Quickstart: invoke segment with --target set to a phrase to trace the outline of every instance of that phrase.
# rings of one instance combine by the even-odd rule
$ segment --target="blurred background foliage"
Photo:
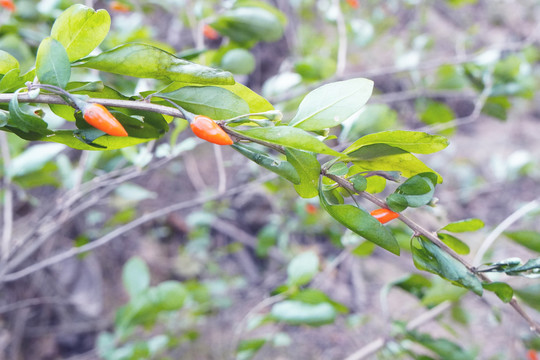
[[[101,152],[77,151],[55,143],[30,143],[3,132],[0,176],[11,189],[7,206],[7,185],[0,190],[4,214],[9,205],[14,212],[13,237],[23,239],[30,226],[39,230],[32,239],[41,243],[19,261],[26,266],[74,246],[79,247],[115,233],[113,242],[16,281],[3,283],[0,292],[0,350],[7,359],[269,359],[342,359],[381,336],[388,340],[376,357],[383,359],[507,359],[532,357],[540,342],[529,336],[526,325],[494,297],[476,298],[446,282],[414,269],[408,252],[397,259],[341,227],[311,200],[299,199],[291,186],[226,148],[222,153],[184,133],[185,121],[175,120],[173,130],[161,140],[119,150]],[[482,218],[485,228],[458,236],[475,252],[494,227],[526,203],[537,199],[540,193],[539,71],[540,3],[536,0],[439,0],[341,1],[337,0],[135,1],[84,1],[85,5],[109,10],[112,18],[111,32],[99,48],[103,51],[129,41],[147,43],[198,63],[231,71],[239,82],[262,94],[277,108],[292,115],[306,92],[323,83],[361,76],[375,81],[375,94],[358,118],[345,122],[335,134],[341,145],[373,132],[395,129],[420,130],[449,136],[451,147],[425,161],[445,179],[437,190],[438,206],[411,210],[408,214],[426,227],[436,229],[449,222],[466,218]],[[49,34],[54,19],[75,1],[61,0],[15,0],[16,9],[0,8],[0,48],[18,59],[23,73],[33,66],[38,43]],[[488,254],[494,262],[514,256],[526,259],[539,255],[538,205],[507,230]],[[74,69],[71,81],[102,81],[127,97],[164,84],[151,80]],[[511,284],[523,301],[539,311],[540,287],[531,280],[511,279]],[[419,331],[406,326],[406,322],[443,303],[450,309]],[[390,225],[404,249],[410,248],[411,231],[394,222]],[[136,220],[174,204],[187,204],[137,226],[129,227]],[[48,114],[49,128],[59,127],[66,120]],[[373,177],[370,189],[384,189],[383,178]]]

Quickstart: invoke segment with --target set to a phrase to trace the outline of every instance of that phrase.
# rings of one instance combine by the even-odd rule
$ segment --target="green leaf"
[[[373,81],[362,78],[357,78],[324,85],[307,94],[299,106],[298,111],[292,120],[289,125],[309,131],[316,131],[337,126],[350,117],[357,113],[366,103],[372,94],[373,86]]]
[[[87,57],[78,62],[74,66],[86,67],[117,74],[142,78],[150,78],[199,84],[221,84],[226,85],[235,83],[234,79],[231,73],[196,64],[177,57],[161,49],[145,44],[140,44],[132,43],[130,44],[124,44],[93,57]]]
[[[398,244],[391,231],[383,225],[366,211],[355,206],[351,205],[331,205],[328,200],[325,193],[322,189],[322,182],[319,182],[319,195],[321,207],[330,214],[333,218],[352,231],[370,241],[394,254],[399,255],[400,249]]]
[[[254,357],[256,354],[264,345],[268,340],[266,339],[249,339],[240,341],[236,350],[237,354],[236,360],[248,360]]]
[[[295,168],[300,179],[300,184],[295,185],[295,189],[300,196],[304,198],[312,198],[318,195],[318,182],[320,175],[321,166],[314,153],[312,153],[285,147],[285,151],[286,157],[289,163]]]
[[[255,41],[273,42],[278,40],[282,37],[284,30],[283,15],[278,11],[270,11],[266,8],[255,6],[241,6],[224,12],[213,21],[210,25],[223,35],[228,37],[235,42],[244,43]]]
[[[312,135],[298,128],[287,126],[274,126],[276,127],[255,128],[244,130],[234,130],[237,132],[251,138],[295,149],[335,156],[341,156],[340,153],[332,149]]]
[[[5,93],[11,91],[11,90],[16,88],[20,88],[24,85],[20,77],[20,70],[19,68],[15,68],[11,70],[10,70],[1,78],[0,79],[0,93]]]
[[[464,232],[469,232],[476,231],[484,227],[484,224],[482,220],[474,218],[466,219],[451,223],[442,228],[441,230],[445,230],[451,232],[459,233]]]
[[[343,153],[348,155],[354,157],[353,153],[365,146],[376,144],[385,144],[411,153],[426,154],[430,154],[442,150],[448,146],[448,141],[445,137],[437,135],[432,135],[422,132],[396,130],[391,131],[386,131],[367,135],[359,139],[349,146]]]
[[[510,101],[507,97],[503,96],[490,96],[486,101],[482,109],[482,113],[486,114],[490,116],[503,121],[507,119],[507,111],[512,105]]]
[[[233,74],[247,75],[253,72],[255,68],[256,64],[255,58],[251,52],[245,49],[241,48],[235,48],[226,52],[221,59],[219,66],[223,70],[232,72]]]
[[[387,203],[392,210],[398,212],[404,210],[405,207],[419,207],[427,204],[432,200],[437,180],[437,174],[430,172],[418,174],[408,179],[395,190],[394,194],[391,194],[387,199]]]
[[[422,299],[421,300],[422,305],[428,307],[432,307],[437,305],[445,301],[456,302],[468,292],[467,289],[460,286],[455,286],[450,282],[442,278],[438,277],[432,280],[432,286],[426,290]]]
[[[420,237],[418,242],[421,247],[411,246],[414,264],[418,269],[428,271],[438,275],[450,281],[455,284],[466,288],[474,292],[481,297],[482,293],[482,285],[479,279],[462,264],[428,240]]]
[[[237,143],[232,145],[234,149],[259,165],[281,176],[296,185],[300,184],[301,180],[296,170],[292,164],[286,161],[276,159],[256,149],[240,143]]]
[[[493,282],[491,283],[483,283],[482,285],[485,290],[491,291],[495,293],[504,303],[507,303],[511,301],[513,297],[514,292],[512,288],[512,287],[505,283],[499,282]]]
[[[271,315],[274,320],[286,323],[292,325],[303,325],[318,326],[333,323],[336,317],[337,313],[333,305],[326,302],[315,304],[310,304],[299,301],[291,300],[285,300],[274,305],[271,310]]]
[[[504,232],[505,237],[506,236],[515,242],[527,248],[536,252],[540,252],[540,233],[535,231],[529,230],[522,230],[520,231]]]
[[[540,258],[535,258],[533,259],[529,259],[525,264],[520,266],[512,267],[505,269],[505,272],[509,275],[526,275],[520,273],[528,272],[532,272],[533,277],[536,277],[536,275],[540,274]]]
[[[429,289],[432,285],[431,281],[425,277],[419,274],[410,274],[389,284],[389,286],[393,287],[397,287],[415,296],[419,299],[422,299],[427,289]]]
[[[53,38],[48,37],[41,42],[37,52],[36,65],[36,74],[41,83],[57,86],[61,88],[65,88],[69,81],[71,74],[71,67],[68,55],[62,44]]]
[[[539,283],[518,289],[514,289],[515,294],[528,305],[534,309],[540,312],[540,283]]]
[[[449,234],[441,233],[439,233],[438,236],[444,243],[458,254],[462,255],[466,255],[470,253],[470,249],[468,245],[466,244],[461,240]]]
[[[360,174],[356,174],[348,179],[353,185],[354,189],[358,192],[361,192],[366,190],[367,189],[368,181],[365,177]]]
[[[123,284],[131,299],[135,298],[138,295],[142,293],[149,288],[150,282],[150,273],[148,268],[145,262],[141,258],[137,257],[132,257],[124,266],[122,272],[122,278]]]
[[[348,154],[349,160],[353,162],[359,172],[362,171],[398,171],[405,177],[411,177],[420,173],[429,172],[435,172],[412,154],[404,150],[384,144],[373,144],[360,148],[352,153]],[[437,183],[442,183],[442,178],[439,174]]]
[[[331,299],[328,295],[320,290],[311,288],[305,288],[307,289],[302,289],[290,295],[289,300],[295,300],[300,301],[304,303],[313,305],[321,303],[330,303],[337,311],[341,313],[346,313],[350,310],[344,305]]]
[[[107,11],[103,9],[96,11],[93,9],[80,4],[76,4],[65,10],[56,20],[53,25],[51,32],[51,37],[57,40],[63,45],[67,52],[70,62],[77,60],[87,55],[99,45],[105,38],[109,31],[111,20]]]
[[[419,333],[415,331],[407,331],[406,338],[419,344],[440,356],[441,359],[450,360],[474,360],[477,358],[471,353],[466,351],[455,343],[443,338],[434,338],[427,334]]]
[[[25,133],[35,133],[39,135],[47,135],[52,133],[52,130],[47,129],[48,125],[44,120],[37,116],[32,113],[28,113],[24,112],[20,106],[17,98],[19,91],[17,91],[12,98],[9,103],[10,118],[6,126],[13,127],[18,129]]]
[[[165,311],[172,311],[181,309],[187,296],[187,291],[182,283],[175,281],[169,280],[171,281],[165,281],[161,283],[157,287],[150,289],[149,296],[159,309]]]
[[[20,67],[19,63],[15,57],[14,57],[9,53],[3,50],[0,50],[0,74],[5,74],[11,70],[14,69],[19,69]]]
[[[122,137],[108,136],[96,129],[83,130],[58,130],[48,136],[41,136],[35,139],[43,141],[60,143],[79,150],[110,150],[119,149],[135,145],[149,141],[151,138]],[[89,135],[93,131],[97,132],[97,138],[93,137],[90,138],[90,143],[85,142],[81,137]]]
[[[429,100],[425,100],[420,103],[419,108],[419,116],[421,121],[428,125],[447,123],[453,121],[456,117],[453,111],[450,107],[443,103],[435,101]],[[454,133],[455,129],[455,125],[440,131],[446,135],[450,135]]]
[[[195,114],[207,116],[215,120],[223,120],[249,113],[250,110],[248,105],[242,98],[230,91],[220,87],[212,86],[184,86],[172,92],[162,93],[157,93],[156,96],[172,100],[186,110]]]
[[[237,95],[245,101],[249,106],[249,113],[257,113],[269,111],[275,108],[264,98],[256,93],[252,90],[238,82],[231,85],[213,85],[229,91]],[[188,86],[202,86],[204,85],[188,84],[189,83],[174,82],[166,87],[166,88],[160,91],[161,93],[172,92],[183,87]],[[143,93],[144,96],[151,94],[149,93]]]
[[[296,286],[301,286],[309,283],[318,271],[319,263],[319,258],[315,253],[311,251],[307,251],[298,255],[293,258],[289,264],[287,269],[288,279],[287,281],[289,285]]]
[[[66,149],[65,145],[57,144],[38,144],[27,148],[24,152],[13,158],[6,172],[11,177],[18,177],[26,175],[42,169],[46,163],[54,159],[62,151]]]

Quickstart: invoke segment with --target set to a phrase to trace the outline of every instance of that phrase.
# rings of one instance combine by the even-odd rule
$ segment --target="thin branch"
[[[213,146],[214,155],[216,163],[217,170],[218,176],[218,193],[220,194],[225,192],[226,191],[227,183],[227,179],[226,174],[223,157],[222,150],[223,149],[219,146]]]
[[[340,0],[334,0],[333,5],[336,9],[336,21],[338,37],[338,50],[337,57],[336,76],[340,77],[344,76],[347,62],[347,44],[348,46],[347,37],[347,30],[345,20],[340,4]]]
[[[411,331],[431,321],[438,316],[444,312],[449,309],[452,303],[449,301],[445,301],[434,307],[426,312],[421,314],[407,323],[406,330]],[[359,360],[367,358],[369,356],[374,354],[383,348],[390,340],[380,337],[373,341],[346,357],[345,360]]]
[[[92,98],[87,100],[90,103],[97,103],[106,106],[113,107],[128,108],[138,110],[154,112],[179,118],[184,118],[182,112],[175,108],[143,101],[96,98]],[[69,105],[63,98],[57,95],[43,94],[38,95],[36,98],[32,98],[27,94],[21,92],[18,96],[18,101],[21,103],[41,103],[52,104]],[[15,94],[0,94],[0,103],[8,103]]]
[[[67,250],[56,255],[34,264],[16,272],[4,275],[0,280],[0,282],[9,282],[17,280],[47,267],[51,266],[75,256],[90,251],[107,244],[107,243],[147,222],[164,216],[170,213],[203,204],[207,202],[216,200],[223,197],[232,196],[247,190],[260,182],[250,182],[249,184],[245,184],[229,189],[223,194],[218,194],[181,202],[166,207],[146,214],[126,224],[119,227],[96,240],[85,245]],[[259,181],[263,182],[268,179],[263,178]]]
[[[7,135],[5,132],[1,132],[0,135],[0,153],[1,151],[4,170],[3,183],[4,192],[3,213],[3,219],[2,224],[3,224],[1,248],[0,263],[7,259],[11,246],[11,241],[13,229],[13,194],[11,184],[11,177],[9,174],[11,159]]]

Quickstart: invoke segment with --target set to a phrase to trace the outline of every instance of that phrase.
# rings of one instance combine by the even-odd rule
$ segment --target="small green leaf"
[[[421,247],[411,246],[414,264],[418,269],[428,271],[436,274],[456,284],[466,288],[474,292],[481,297],[482,293],[482,285],[479,279],[462,264],[428,240],[420,237],[418,242]]]
[[[470,253],[470,249],[469,246],[459,239],[449,234],[441,233],[439,233],[438,236],[443,242],[458,254],[462,255],[466,255]]]
[[[43,40],[38,48],[36,62],[36,74],[41,83],[57,86],[61,88],[65,88],[69,81],[71,74],[71,66],[66,51],[60,42],[50,37]]]
[[[507,269],[505,269],[505,272],[509,275],[521,275],[525,276],[529,274],[523,274],[526,272],[531,272],[533,277],[536,277],[539,273],[540,275],[540,258],[533,258],[535,259],[530,259],[523,265],[515,267],[511,267]]]
[[[320,175],[321,166],[314,153],[312,153],[285,147],[285,151],[286,157],[289,163],[295,168],[300,179],[300,184],[295,185],[295,189],[300,196],[304,198],[312,198],[318,195],[318,182]]]
[[[0,74],[5,74],[9,71],[13,69],[19,69],[20,67],[19,63],[16,58],[6,51],[2,50],[0,50]]]
[[[493,282],[491,283],[483,283],[482,285],[485,290],[491,291],[495,293],[504,303],[507,303],[511,301],[513,297],[514,292],[512,288],[512,287],[505,283],[499,282]]]
[[[362,78],[357,78],[324,85],[307,94],[299,106],[298,111],[294,118],[291,120],[290,125],[296,127],[309,131],[316,131],[337,126],[350,117],[357,113],[366,103],[372,94],[373,86],[373,81]]]
[[[515,242],[527,248],[536,252],[540,252],[540,233],[535,231],[529,230],[519,230],[521,231],[505,232],[503,234]]]
[[[97,11],[81,4],[75,4],[64,11],[56,20],[53,25],[51,32],[51,37],[57,40],[63,45],[67,52],[70,62],[77,60],[87,55],[99,45],[105,38],[109,31],[111,20],[107,11],[103,9]]]
[[[288,279],[287,281],[289,285],[297,286],[301,286],[309,283],[318,271],[319,263],[319,258],[315,253],[311,251],[307,251],[298,255],[292,259],[287,268]]]
[[[318,326],[333,323],[336,317],[337,313],[333,305],[326,302],[315,304],[310,304],[299,301],[291,300],[285,300],[274,305],[271,310],[271,315],[274,320],[286,323],[292,325],[303,325]]]
[[[86,67],[112,73],[142,78],[152,78],[198,84],[221,84],[226,85],[235,83],[234,79],[231,73],[196,64],[177,57],[161,49],[149,45],[132,43],[118,46],[93,57],[87,57],[78,62],[74,66]]]
[[[141,258],[137,257],[132,257],[124,266],[122,272],[122,276],[123,284],[131,299],[135,297],[149,288],[150,282],[150,273],[148,268],[145,262]]]
[[[247,43],[253,41],[258,41],[273,42],[278,40],[282,37],[284,30],[283,16],[281,12],[277,11],[269,11],[269,9],[259,6],[240,6],[224,12],[214,21],[210,25],[223,35],[228,37],[235,42],[242,43]]]
[[[415,296],[419,299],[422,299],[427,289],[428,289],[432,286],[432,282],[427,278],[419,274],[410,274],[389,284],[389,286],[393,287],[397,287]]]
[[[362,192],[366,190],[367,189],[368,181],[365,177],[360,174],[356,174],[348,179],[353,185],[354,189],[358,192]]]
[[[41,135],[47,135],[52,133],[52,130],[47,129],[48,125],[44,120],[37,116],[23,111],[19,104],[17,96],[18,96],[19,91],[17,91],[12,98],[9,103],[10,118],[6,126],[17,128],[23,132],[28,133],[35,133]]]
[[[62,151],[67,148],[61,144],[38,144],[29,147],[20,154],[14,158],[12,160],[6,172],[11,177],[18,177],[30,174],[43,168],[46,163],[54,159]]]
[[[267,339],[248,339],[246,340],[241,340],[238,346],[236,350],[237,354],[236,360],[248,360],[252,358],[256,355],[258,351],[262,348],[267,341]]]
[[[437,180],[437,176],[435,173],[428,172],[424,173],[418,174],[408,179],[395,190],[395,193],[390,195],[387,200],[390,208],[394,211],[403,211],[404,206],[413,207],[419,207],[427,204],[432,200]]]
[[[232,92],[220,87],[212,86],[184,86],[172,92],[162,93],[155,94],[156,96],[172,100],[186,110],[195,114],[207,116],[215,120],[223,120],[249,113],[250,109],[247,103],[240,97]]]
[[[432,135],[422,132],[395,130],[393,131],[386,131],[367,135],[359,139],[342,152],[351,156],[352,156],[352,153],[366,146],[376,144],[385,144],[411,153],[426,154],[430,154],[442,150],[448,146],[448,141],[444,136]]]
[[[446,230],[446,231],[459,233],[464,232],[469,232],[476,231],[484,227],[484,223],[480,219],[473,218],[467,219],[451,223],[442,228],[441,230]]]
[[[256,149],[240,143],[237,143],[232,145],[234,149],[261,166],[281,176],[296,185],[300,184],[301,180],[298,173],[292,164],[286,161],[276,159]]]
[[[246,75],[252,73],[255,68],[256,64],[255,58],[251,52],[245,49],[241,48],[234,48],[225,53],[221,59],[219,66],[222,70],[229,71],[235,74]]]
[[[439,356],[440,359],[451,360],[476,360],[476,355],[466,351],[455,343],[444,338],[434,338],[428,334],[424,334],[414,331],[408,331],[406,338],[417,343],[430,350]]]
[[[237,132],[251,138],[295,149],[335,156],[341,156],[340,153],[330,148],[325,144],[314,136],[300,129],[288,126],[274,126],[276,127],[255,128],[244,130],[234,130]]]
[[[319,195],[321,207],[330,214],[333,218],[352,231],[370,241],[394,254],[399,255],[400,249],[398,244],[391,231],[383,225],[366,211],[355,206],[351,205],[331,205],[327,198],[327,196],[321,188],[323,182],[319,182]]]

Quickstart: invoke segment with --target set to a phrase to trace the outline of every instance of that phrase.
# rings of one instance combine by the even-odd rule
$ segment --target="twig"
[[[227,179],[226,174],[223,157],[222,150],[223,149],[219,146],[213,146],[214,155],[216,163],[218,176],[218,193],[221,194],[225,192],[227,185]]]
[[[411,331],[429,322],[444,312],[453,304],[449,301],[444,301],[438,305],[408,322],[406,329],[407,331]],[[380,337],[366,345],[360,349],[346,357],[345,360],[360,360],[372,355],[384,347],[390,340]]]
[[[4,191],[3,214],[3,219],[2,224],[3,224],[1,248],[0,263],[3,263],[7,258],[10,250],[13,227],[13,194],[11,184],[11,177],[9,174],[11,160],[9,146],[7,136],[5,132],[0,132],[0,151],[2,154],[2,158],[4,170],[3,185]]]
[[[96,98],[93,98],[86,100],[90,103],[98,103],[105,106],[125,108],[154,112],[179,118],[184,118],[182,112],[175,108],[167,106],[141,101],[127,100]],[[21,92],[18,96],[18,101],[21,103],[43,103],[52,104],[69,105],[63,98],[57,95],[41,94],[34,98],[29,97],[29,95]],[[8,103],[15,94],[0,94],[0,103]]]
[[[499,236],[509,227],[515,222],[530,212],[536,209],[540,206],[539,198],[538,198],[530,202],[519,208],[500,223],[492,230],[484,240],[481,245],[476,254],[472,262],[475,266],[479,265],[482,261],[485,254]]]
[[[341,77],[345,74],[345,70],[347,62],[347,44],[348,46],[347,37],[347,30],[345,21],[341,7],[340,0],[334,0],[333,5],[336,9],[336,21],[338,37],[338,44],[337,63],[335,76]]]
[[[43,304],[66,305],[72,305],[73,302],[65,299],[53,297],[44,297],[40,298],[34,298],[22,300],[14,303],[5,305],[0,307],[0,314],[2,314],[32,306],[45,305]]]
[[[229,189],[223,194],[218,194],[181,202],[166,207],[146,214],[124,225],[119,227],[98,239],[85,245],[67,250],[56,255],[34,264],[16,272],[4,275],[0,280],[0,282],[9,282],[14,281],[47,267],[51,266],[82,253],[93,250],[106,244],[129,231],[134,229],[147,222],[164,216],[172,212],[181,210],[203,204],[207,202],[216,200],[222,197],[231,196],[247,190],[254,186],[259,184],[259,182],[250,182],[249,184],[245,184]],[[265,178],[261,178],[260,183],[268,180]]]

